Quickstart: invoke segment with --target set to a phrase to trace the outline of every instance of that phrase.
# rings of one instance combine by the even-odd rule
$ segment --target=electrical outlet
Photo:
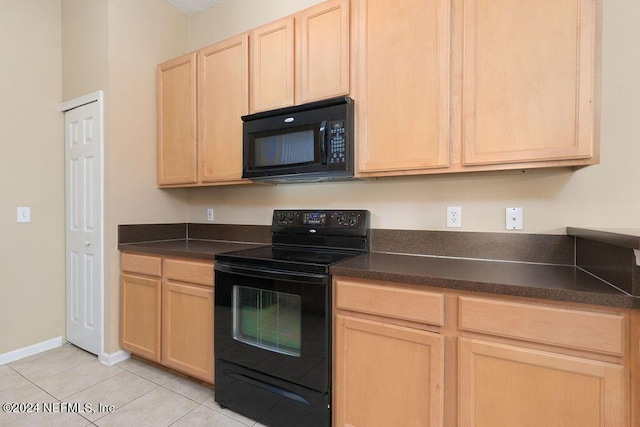
[[[447,207],[447,228],[458,228],[462,227],[462,216],[461,207]]]
[[[523,207],[516,207],[514,208],[506,208],[506,214],[505,212],[506,220],[506,230],[523,230]]]
[[[207,221],[210,222],[214,222],[214,209],[212,208],[207,208]]]

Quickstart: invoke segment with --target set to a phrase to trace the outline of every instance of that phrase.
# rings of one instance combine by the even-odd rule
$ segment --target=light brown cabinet
[[[561,0],[552,2],[524,1],[464,0],[463,115],[463,165],[474,165],[572,159],[582,163],[593,161],[597,137],[595,128],[596,64],[596,0]]]
[[[637,333],[632,330],[639,315],[630,310],[464,292],[334,276],[334,390],[333,415],[337,426],[386,425],[506,427],[516,425],[548,425],[614,427],[631,427],[639,409],[635,400],[639,370]]]
[[[195,52],[159,65],[158,74],[158,187],[176,187],[248,183],[242,177],[242,115],[248,114],[248,34],[242,34]]]
[[[161,286],[162,282],[160,277],[146,276],[137,271],[123,271],[121,278],[121,316],[120,335],[121,347],[152,361],[159,362],[161,357],[160,338],[161,304]]]
[[[417,291],[388,288],[370,283],[359,283],[340,278],[335,283],[336,316],[335,321],[333,404],[334,426],[368,427],[398,425],[407,426],[435,426],[443,424],[444,356],[444,339],[441,334],[419,329],[433,319],[434,323],[442,324],[442,295]],[[417,322],[408,327],[403,321]]]
[[[450,69],[450,0],[439,0],[427,2],[422,0],[411,0],[399,2],[372,2],[365,0],[356,0],[354,4],[353,23],[355,38],[353,45],[357,73],[355,99],[357,127],[355,137],[358,156],[357,173],[362,176],[395,175],[406,173],[421,173],[433,168],[439,172],[449,166],[449,91]]]
[[[199,181],[202,185],[246,183],[242,178],[242,151],[243,129],[241,116],[248,114],[249,103],[248,34],[242,34],[198,51],[198,67],[199,157]]]
[[[120,335],[121,347],[153,361],[159,362],[161,357],[160,337],[162,266],[162,260],[158,257],[136,254],[123,254],[121,259],[122,263],[121,288],[121,312]]]
[[[162,298],[162,362],[167,366],[213,384],[214,379],[213,314],[214,300],[213,279],[213,267],[211,262],[205,262],[167,258],[165,262],[165,269]]]
[[[159,186],[184,185],[195,184],[197,180],[197,115],[196,82],[196,53],[191,53],[161,64],[157,68],[157,181]]]
[[[356,173],[362,177],[461,172],[596,164],[599,160],[599,97],[601,0],[542,2],[530,0],[522,2],[475,0],[406,1],[401,4],[355,0],[352,26],[355,34],[353,45],[356,88],[353,96],[356,101],[358,162]]]
[[[252,30],[250,38],[251,48],[250,62],[251,72],[251,84],[250,109],[252,113],[294,105],[294,16],[290,16]]]
[[[122,253],[121,295],[121,347],[130,351],[134,354],[210,383],[214,382],[213,313],[214,306],[213,297],[214,281],[212,261],[170,258],[128,253]]]
[[[623,314],[549,307],[535,304],[500,301],[488,298],[460,297],[460,330],[484,334],[472,337],[462,336],[458,339],[459,377],[458,404],[459,426],[502,426],[521,425],[525,419],[527,425],[551,425],[608,427],[629,425],[629,408],[628,371],[622,363],[628,350],[624,342],[628,317]],[[547,347],[532,346],[543,342]],[[508,337],[512,340],[502,340],[497,337]]]
[[[513,345],[507,345],[486,341],[460,338],[459,355],[460,365],[459,426],[496,426],[529,425],[533,426],[550,425],[607,427],[629,426],[625,393],[625,372],[623,366],[579,357],[572,357],[558,353],[534,350]]]
[[[329,0],[295,14],[257,28],[251,31],[250,41],[251,47],[250,65],[251,69],[251,113],[295,105],[322,99],[349,94],[350,66],[349,0]]]

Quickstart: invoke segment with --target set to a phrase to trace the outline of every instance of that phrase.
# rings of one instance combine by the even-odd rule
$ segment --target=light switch
[[[30,217],[30,207],[17,207],[17,222],[20,223],[27,223],[31,222]]]

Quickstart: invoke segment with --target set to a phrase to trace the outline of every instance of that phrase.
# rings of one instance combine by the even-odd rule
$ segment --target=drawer
[[[124,272],[136,273],[151,276],[160,277],[162,274],[162,259],[159,257],[146,255],[127,253],[123,253],[121,256],[121,270]]]
[[[391,284],[349,281],[351,280],[336,279],[336,308],[393,318],[440,326],[444,326],[444,295],[442,294],[400,287]]]
[[[176,259],[166,258],[164,268],[165,278],[172,280],[210,286],[214,286],[214,276],[213,261],[207,261],[180,259]]]
[[[624,351],[625,316],[591,311],[550,307],[539,305],[495,300],[471,297],[459,297],[460,329],[466,331],[477,332],[547,344],[556,345],[576,349],[598,352],[621,356]]]

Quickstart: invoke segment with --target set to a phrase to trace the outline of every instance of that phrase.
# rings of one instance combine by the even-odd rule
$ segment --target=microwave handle
[[[320,152],[321,160],[322,164],[327,164],[327,146],[326,133],[327,122],[326,120],[321,122],[320,127],[319,133],[320,145]]]

